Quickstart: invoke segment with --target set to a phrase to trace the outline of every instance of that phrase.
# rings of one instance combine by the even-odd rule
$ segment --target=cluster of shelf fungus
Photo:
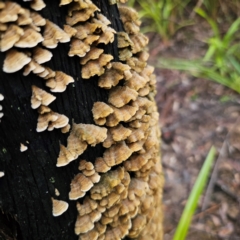
[[[161,216],[160,202],[161,198],[162,175],[159,157],[159,137],[158,114],[154,99],[156,82],[153,73],[153,67],[147,65],[148,54],[145,49],[149,39],[139,32],[140,21],[137,13],[133,9],[120,5],[119,12],[126,32],[117,32],[110,26],[111,22],[103,15],[98,7],[89,0],[60,0],[60,7],[68,7],[68,14],[63,30],[52,22],[43,18],[38,11],[45,7],[45,3],[41,0],[34,0],[29,2],[30,9],[26,9],[14,2],[0,2],[0,27],[1,35],[0,50],[7,53],[2,70],[7,73],[12,73],[22,69],[24,77],[31,72],[42,78],[46,85],[52,93],[63,92],[74,79],[66,73],[45,67],[44,63],[51,60],[52,56],[51,49],[62,43],[70,42],[68,57],[78,56],[82,67],[82,79],[88,79],[95,75],[99,75],[98,86],[109,90],[108,102],[95,102],[92,109],[93,118],[96,125],[90,124],[75,123],[66,116],[53,111],[47,106],[57,98],[53,95],[33,85],[32,89],[31,106],[38,111],[39,115],[36,132],[60,128],[63,133],[68,133],[67,145],[60,144],[60,152],[56,163],[56,167],[63,167],[75,160],[86,150],[88,145],[94,146],[101,143],[105,149],[102,157],[98,157],[93,164],[85,160],[80,160],[79,171],[70,184],[69,200],[76,201],[76,206],[78,213],[75,225],[75,233],[79,235],[79,239],[122,239],[126,237],[137,239],[159,239]],[[117,38],[120,62],[113,62],[113,56],[104,53],[99,44],[108,44],[113,42]],[[53,197],[53,216],[58,216],[64,213],[68,207],[68,203]],[[78,202],[83,197],[83,203]],[[115,4],[116,0],[110,3]]]

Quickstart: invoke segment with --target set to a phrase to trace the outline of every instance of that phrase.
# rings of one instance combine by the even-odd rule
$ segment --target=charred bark
[[[30,103],[32,92],[32,84],[46,91],[50,92],[43,79],[31,73],[27,76],[22,76],[22,70],[12,73],[7,73],[3,71],[4,60],[6,56],[6,52],[0,52],[0,94],[4,95],[4,100],[0,102],[3,108],[4,115],[0,120],[0,171],[4,172],[4,176],[0,178],[0,239],[34,240],[67,239],[75,240],[79,238],[74,232],[74,226],[77,218],[76,201],[69,201],[68,197],[71,181],[77,173],[80,160],[86,159],[94,164],[96,157],[102,157],[105,150],[101,143],[94,147],[88,146],[87,150],[74,161],[64,167],[56,167],[56,163],[60,149],[59,143],[66,145],[69,133],[63,134],[58,128],[51,131],[36,132],[36,127],[39,115],[36,109],[32,109]],[[59,43],[57,47],[51,50],[53,58],[44,65],[56,71],[61,71],[74,78],[74,82],[68,85],[66,91],[52,94],[57,98],[49,106],[53,111],[67,116],[71,125],[73,120],[77,123],[94,124],[93,117],[91,110],[96,101],[107,102],[109,91],[98,87],[98,77],[94,76],[87,80],[82,79],[81,74],[82,69],[77,56],[68,57],[70,42],[66,43]],[[66,22],[65,18],[68,10],[67,6],[59,7],[59,1],[45,1],[46,7],[40,11],[42,17],[48,19],[62,28]],[[92,0],[102,12],[111,22],[111,27],[117,31],[123,31],[123,27],[116,4],[110,6],[107,0]],[[51,197],[69,202],[69,208],[64,214],[58,217],[53,217]],[[114,57],[113,61],[119,61],[118,56],[117,40],[106,45],[99,46],[104,49],[104,53],[110,54]],[[31,2],[18,0],[18,4],[28,9]],[[28,148],[25,152],[20,152],[20,144],[24,144]],[[60,197],[56,196],[55,189],[60,192]],[[135,177],[135,173],[128,173]]]
[[[54,239],[78,239],[74,232],[74,226],[76,218],[76,203],[71,201],[68,211],[60,217],[54,218],[52,214],[52,206],[51,197],[55,195],[55,187],[59,190],[62,201],[67,199],[71,180],[77,172],[79,160],[84,159],[94,162],[95,158],[101,156],[103,152],[102,146],[90,147],[78,160],[63,168],[56,168],[56,162],[59,152],[59,142],[66,143],[67,134],[62,134],[60,130],[36,132],[36,126],[38,115],[37,111],[31,108],[30,100],[32,93],[31,86],[35,85],[47,91],[49,90],[45,85],[43,80],[32,73],[28,76],[23,76],[21,71],[12,74],[4,73],[2,69],[5,54],[0,52],[0,91],[5,97],[2,103],[4,116],[1,120],[0,127],[0,171],[4,171],[5,175],[0,181],[0,239],[37,239],[41,240]],[[45,65],[53,69],[63,71],[74,78],[75,82],[69,85],[65,92],[54,94],[58,97],[50,106],[52,110],[64,114],[77,123],[94,123],[91,110],[94,102],[99,101],[106,101],[108,96],[107,91],[97,86],[97,77],[93,77],[89,80],[82,80],[81,75],[81,68],[78,57],[68,58],[69,43],[62,43],[52,50],[53,59]],[[47,6],[41,12],[43,17],[50,20],[61,27],[65,24],[65,17],[67,13],[67,7],[59,7],[59,1],[46,1]],[[116,5],[109,6],[108,1],[103,0],[94,2],[111,21],[113,28],[119,31],[122,27]],[[118,59],[116,41],[112,44],[107,45],[104,52],[112,54],[116,60]],[[28,150],[20,153],[20,142],[27,146]],[[18,1],[18,3],[27,8],[29,4]]]

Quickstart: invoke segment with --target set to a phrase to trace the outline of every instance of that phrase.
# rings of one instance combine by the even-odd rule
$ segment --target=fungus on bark
[[[69,193],[69,199],[71,200],[75,200],[84,196],[85,196],[86,192],[90,190],[93,186],[93,184],[91,180],[85,176],[83,174],[79,173],[74,178],[71,183],[71,191]]]
[[[57,160],[57,166],[60,167],[64,166],[68,164],[72,161],[74,160],[86,150],[88,144],[94,146],[99,143],[104,141],[107,136],[107,129],[92,125],[93,124],[79,124],[73,123],[71,131],[67,141],[67,147],[60,145],[60,151],[59,156]]]
[[[66,5],[72,2],[72,0],[61,0],[60,5],[59,3],[60,6],[65,5]]]
[[[16,21],[18,18],[18,14],[24,14],[24,10],[16,3],[12,2],[5,2],[7,3],[3,3],[1,7],[3,8],[1,8],[0,21],[2,23],[4,23]]]
[[[98,86],[109,92],[108,99],[103,99],[91,104],[93,119],[96,125],[79,123],[73,123],[65,145],[61,138],[56,166],[61,167],[68,165],[74,160],[80,161],[70,185],[69,199],[73,201],[82,198],[77,204],[78,215],[75,224],[75,233],[79,235],[79,239],[121,239],[126,237],[138,239],[158,239],[156,225],[162,219],[157,206],[161,198],[161,189],[162,179],[160,175],[158,142],[159,136],[157,111],[154,102],[155,86],[156,80],[153,74],[153,68],[146,64],[148,56],[145,49],[148,39],[139,32],[140,21],[137,12],[125,6],[120,6],[119,10],[125,31],[123,29],[118,33],[110,26],[111,22],[103,15],[98,7],[91,0],[60,0],[61,9],[68,8],[64,30],[54,23],[32,10],[23,9],[19,4],[7,2],[1,5],[0,26],[3,32],[4,40],[0,51],[7,51],[3,69],[6,72],[15,72],[24,67],[23,75],[27,76],[31,72],[43,79],[52,92],[64,92],[68,84],[74,81],[72,75],[41,65],[47,61],[51,61],[52,53],[41,46],[51,49],[57,47],[59,43],[69,42],[68,55],[79,57],[82,78],[87,79],[98,76]],[[47,106],[55,100],[54,96],[35,86],[31,86],[33,91],[31,100],[32,108],[38,108],[39,116],[37,126],[37,132],[61,128],[62,133],[67,133],[70,129],[67,116],[54,112]],[[89,146],[94,147],[98,144],[102,144],[103,153],[93,161],[78,159]],[[53,216],[58,216],[67,210],[69,203],[52,198],[53,208]],[[45,5],[42,0],[33,0],[29,5],[36,10],[41,10]],[[14,46],[28,48],[28,52],[21,52],[10,48]],[[119,55],[119,61],[117,56],[109,54],[113,48]],[[58,196],[56,188],[52,194]],[[57,108],[60,101],[52,106]]]
[[[23,152],[27,150],[28,148],[28,147],[21,143],[20,144],[20,151]]]
[[[103,102],[95,102],[92,109],[93,116],[94,120],[99,120],[97,119],[105,118],[111,114],[112,112],[113,114],[113,110],[110,106]]]
[[[30,3],[31,8],[37,11],[39,11],[43,9],[45,6],[46,8],[46,5],[43,0],[35,0],[31,1],[31,5]]]
[[[26,25],[32,24],[33,21],[31,17],[30,16],[30,11],[26,9],[24,14],[20,14],[17,20],[17,24],[21,26],[22,24],[23,26]]]
[[[82,78],[87,79],[95,75],[101,76],[105,71],[104,65],[105,67],[113,58],[113,56],[109,54],[103,54],[105,53],[101,54],[99,58],[95,60],[91,60],[86,63],[82,68]]]
[[[83,65],[84,65],[90,60],[98,59],[101,54],[102,54],[104,50],[102,49],[97,48],[93,48],[80,60],[80,64]]]
[[[26,27],[24,30],[23,36],[22,34],[20,38],[14,45],[14,46],[22,48],[31,48],[36,46],[36,45],[44,40],[41,34],[36,31],[33,29],[29,27]]]
[[[32,56],[35,61],[39,64],[46,63],[44,62],[50,61],[53,55],[51,52],[45,49],[38,47],[36,47],[33,51],[33,56]]]
[[[115,106],[119,108],[122,107],[128,103],[132,100],[136,100],[138,93],[133,89],[126,86],[124,87],[119,86],[114,88],[110,91],[108,102]]]
[[[46,20],[46,22],[45,26],[43,36],[44,39],[42,43],[43,45],[44,46],[48,48],[53,48],[57,47],[58,43],[58,42],[65,43],[70,41],[70,38],[68,34],[63,30],[55,24],[51,22],[48,20]]]
[[[24,30],[16,25],[15,24],[11,24],[8,28],[7,27],[3,34],[1,34],[0,49],[1,52],[7,51],[7,50],[11,49],[14,45],[20,38],[24,33]]]
[[[21,52],[17,52],[19,51],[12,49],[7,52],[5,60],[4,59],[3,71],[7,73],[12,73],[17,71],[21,69],[27,64],[31,61],[31,58],[30,58],[25,54]]]
[[[34,109],[35,109],[41,106],[42,105],[47,106],[56,99],[56,97],[39,88],[34,85],[32,87],[31,107]]]
[[[47,129],[48,131],[52,131],[55,128],[62,128],[68,125],[69,120],[65,115],[54,112],[49,108],[43,105],[41,105],[41,106],[38,110],[39,114],[36,131],[39,132],[45,131]]]
[[[55,194],[56,196],[60,196],[60,193],[58,189],[56,187],[55,190]]]
[[[56,217],[62,215],[68,208],[69,204],[66,202],[61,200],[57,200],[53,198],[52,199],[52,213],[54,217]]]
[[[49,87],[51,92],[63,92],[65,91],[68,84],[74,82],[74,79],[70,76],[66,74],[65,73],[60,71],[56,71],[54,75],[54,77],[46,79],[46,86],[48,86]]]
[[[39,26],[44,26],[46,23],[46,19],[45,19],[39,14],[35,12],[30,12],[30,16],[34,25],[38,27]]]

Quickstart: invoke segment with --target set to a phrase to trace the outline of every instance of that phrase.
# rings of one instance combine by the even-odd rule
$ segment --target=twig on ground
[[[238,124],[239,124],[240,119],[238,116],[238,118],[233,126],[228,132],[220,150],[219,155],[215,163],[209,183],[207,187],[207,188],[204,199],[203,201],[201,210],[204,211],[206,210],[209,204],[213,190],[213,189],[216,184],[219,185],[217,178],[218,174],[219,166],[222,160],[227,158],[228,150],[228,139],[231,133],[237,125]],[[218,186],[225,192],[232,197],[233,197],[238,200],[237,197],[233,194],[227,189],[225,189],[222,185]]]

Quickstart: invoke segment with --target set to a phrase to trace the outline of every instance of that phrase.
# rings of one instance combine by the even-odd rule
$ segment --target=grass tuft
[[[186,205],[184,209],[180,220],[177,227],[173,240],[184,240],[187,235],[188,229],[189,229],[192,217],[195,211],[200,197],[204,189],[210,173],[211,168],[213,164],[214,158],[215,160],[216,151],[215,147],[212,146],[206,158],[198,176],[189,197]]]

